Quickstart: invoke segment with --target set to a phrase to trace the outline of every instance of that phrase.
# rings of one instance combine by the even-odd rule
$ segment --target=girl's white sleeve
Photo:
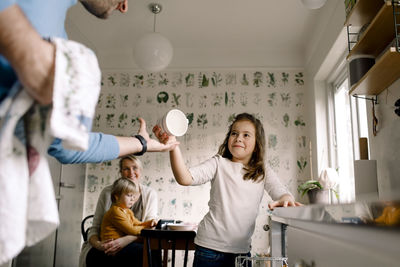
[[[192,175],[193,181],[192,185],[200,185],[212,180],[215,176],[215,174],[217,170],[219,156],[217,155],[216,155],[211,158],[201,163],[200,164],[190,168],[189,171]]]
[[[287,194],[292,195],[288,189],[282,184],[277,174],[267,165],[266,166],[266,173],[264,187],[267,192],[273,200],[278,200],[282,195]]]

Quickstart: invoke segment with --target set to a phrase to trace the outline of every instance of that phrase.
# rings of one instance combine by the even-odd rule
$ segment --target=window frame
[[[336,117],[335,106],[335,94],[347,79],[347,90],[350,90],[348,66],[345,57],[343,57],[332,71],[332,75],[326,79],[327,89],[326,94],[327,116],[328,146],[328,162],[331,167],[337,169],[339,166],[339,152],[337,140],[337,131],[336,127],[338,120]],[[359,111],[359,99],[351,95],[348,95],[349,99],[350,123],[351,123],[350,127],[352,144],[352,149],[351,147],[353,161],[360,159],[359,138],[361,136],[360,123],[361,123]],[[344,202],[353,201],[355,200],[355,191],[349,196],[345,197]],[[350,182],[354,184],[355,180]],[[338,201],[343,202],[343,199]]]

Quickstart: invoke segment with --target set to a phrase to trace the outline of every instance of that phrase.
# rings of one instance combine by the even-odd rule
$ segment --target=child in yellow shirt
[[[112,205],[108,211],[104,215],[101,226],[100,239],[103,241],[111,239],[116,239],[126,235],[140,235],[141,230],[145,228],[150,228],[156,225],[155,219],[142,222],[135,218],[131,209],[130,209],[140,196],[139,189],[131,180],[124,178],[119,178],[113,183],[113,187],[111,193]]]

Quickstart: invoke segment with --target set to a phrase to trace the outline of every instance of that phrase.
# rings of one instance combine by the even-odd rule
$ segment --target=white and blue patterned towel
[[[55,137],[61,138],[69,148],[84,150],[88,148],[88,136],[100,89],[100,72],[96,57],[92,51],[76,42],[59,39],[53,39],[56,46],[56,58],[55,81],[53,91],[53,105],[47,107],[39,106],[27,93],[19,83],[15,84],[7,97],[0,105],[0,265],[7,263],[13,258],[26,246],[31,246],[42,240],[56,229],[59,223],[58,213],[52,180],[46,156],[48,147]]]

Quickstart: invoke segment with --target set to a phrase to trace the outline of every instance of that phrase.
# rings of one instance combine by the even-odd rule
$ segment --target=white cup
[[[186,132],[188,128],[188,120],[183,112],[177,109],[173,109],[169,111],[168,111],[162,118],[158,120],[157,125],[159,125],[163,131],[172,136],[183,136]]]

